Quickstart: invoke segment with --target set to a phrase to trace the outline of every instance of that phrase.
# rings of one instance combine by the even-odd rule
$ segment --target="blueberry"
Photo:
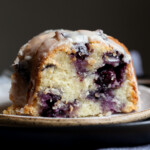
[[[101,101],[101,106],[104,112],[110,111],[115,112],[119,111],[115,109],[117,108],[115,101],[114,103],[113,101],[114,95],[113,90],[117,89],[117,88],[121,87],[121,86],[125,79],[125,73],[127,65],[123,60],[123,55],[116,51],[115,53],[111,53],[109,52],[104,54],[102,58],[104,63],[102,68],[101,66],[96,72],[97,76],[98,76],[94,81],[97,86],[97,89],[93,91],[89,91],[89,95],[86,97],[90,100],[99,101]]]
[[[95,79],[95,83],[101,86],[102,87],[110,86],[115,82],[116,78],[116,74],[112,68],[108,68],[110,69],[105,69],[100,71],[99,69],[98,72],[99,77],[96,81]]]
[[[61,99],[61,96],[50,93],[45,94],[41,93],[43,94],[40,94],[41,103],[42,107],[41,105],[42,109],[41,107],[42,111],[40,112],[41,114],[41,116],[48,116],[49,117],[53,115],[53,110],[52,109],[54,105],[57,101]]]
[[[74,46],[75,51],[76,49],[75,57],[78,59],[84,60],[85,58],[89,56],[89,51],[88,53],[89,47],[87,43],[86,44],[82,43],[76,43]]]
[[[76,108],[76,100],[73,101],[75,102],[70,103],[72,102],[66,103],[68,104],[63,104],[62,106],[55,109],[53,108],[55,105],[57,101],[61,100],[61,96],[59,95],[53,94],[51,93],[43,94],[44,93],[40,94],[41,104],[41,110],[40,115],[46,117],[60,117],[67,118],[72,116],[73,114],[73,112],[70,112],[70,107],[73,107],[74,111]]]
[[[90,52],[93,52],[91,51],[90,51],[90,47],[88,43],[75,43],[73,47],[73,50],[74,48],[76,52],[74,55],[73,53],[70,55],[72,59],[73,58],[75,57],[74,66],[75,64],[76,71],[79,77],[80,77],[80,81],[82,81],[84,79],[86,72],[87,74],[87,70],[86,68],[88,64],[87,59],[86,61],[86,57],[88,57]]]
[[[85,75],[87,72],[86,66],[88,65],[88,62],[84,60],[85,61],[78,59],[74,62],[74,63],[76,70],[77,73],[81,80],[82,81],[84,79]]]

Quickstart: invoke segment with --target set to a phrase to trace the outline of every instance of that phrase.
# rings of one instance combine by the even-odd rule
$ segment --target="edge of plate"
[[[150,109],[144,111],[131,113],[130,114],[126,114],[115,116],[106,117],[98,118],[100,117],[82,118],[51,118],[35,117],[23,116],[5,115],[1,114],[0,117],[0,126],[10,126],[15,127],[19,126],[24,127],[51,127],[58,126],[56,127],[63,126],[79,126],[98,125],[108,125],[125,123],[137,121],[143,120],[149,117],[150,117]]]

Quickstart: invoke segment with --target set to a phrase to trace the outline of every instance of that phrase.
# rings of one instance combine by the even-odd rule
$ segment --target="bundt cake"
[[[34,37],[20,49],[18,55],[13,64],[14,72],[11,78],[12,79],[12,83],[10,91],[10,98],[13,104],[10,107],[3,111],[4,114],[23,115],[51,117],[63,117],[61,118],[80,117],[105,116],[114,113],[128,113],[137,110],[139,97],[136,76],[135,74],[131,56],[125,46],[117,40],[110,36],[104,34],[102,30],[91,31],[85,30],[69,31],[71,30],[48,30]]]

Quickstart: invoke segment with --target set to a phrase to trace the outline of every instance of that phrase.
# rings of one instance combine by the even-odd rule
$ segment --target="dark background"
[[[77,30],[75,29],[87,29],[91,30],[102,29],[105,31],[104,32],[117,38],[127,46],[130,50],[135,49],[139,51],[142,56],[144,69],[145,74],[150,75],[150,67],[149,69],[150,61],[150,50],[149,45],[150,25],[149,0],[52,0],[1,0],[0,3],[0,52],[0,72],[6,68],[10,69],[10,66],[15,58],[20,47],[26,42],[33,36],[45,30],[50,29],[56,29],[60,28]]]

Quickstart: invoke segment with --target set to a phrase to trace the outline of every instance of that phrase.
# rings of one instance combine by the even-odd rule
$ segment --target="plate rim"
[[[0,114],[0,126],[29,126],[44,127],[61,126],[82,126],[101,125],[111,125],[129,123],[146,119],[150,116],[150,109],[147,110],[139,112],[135,112],[128,114],[124,114],[122,115],[99,118],[98,117],[84,118],[54,118],[42,117],[24,116],[6,115]]]

